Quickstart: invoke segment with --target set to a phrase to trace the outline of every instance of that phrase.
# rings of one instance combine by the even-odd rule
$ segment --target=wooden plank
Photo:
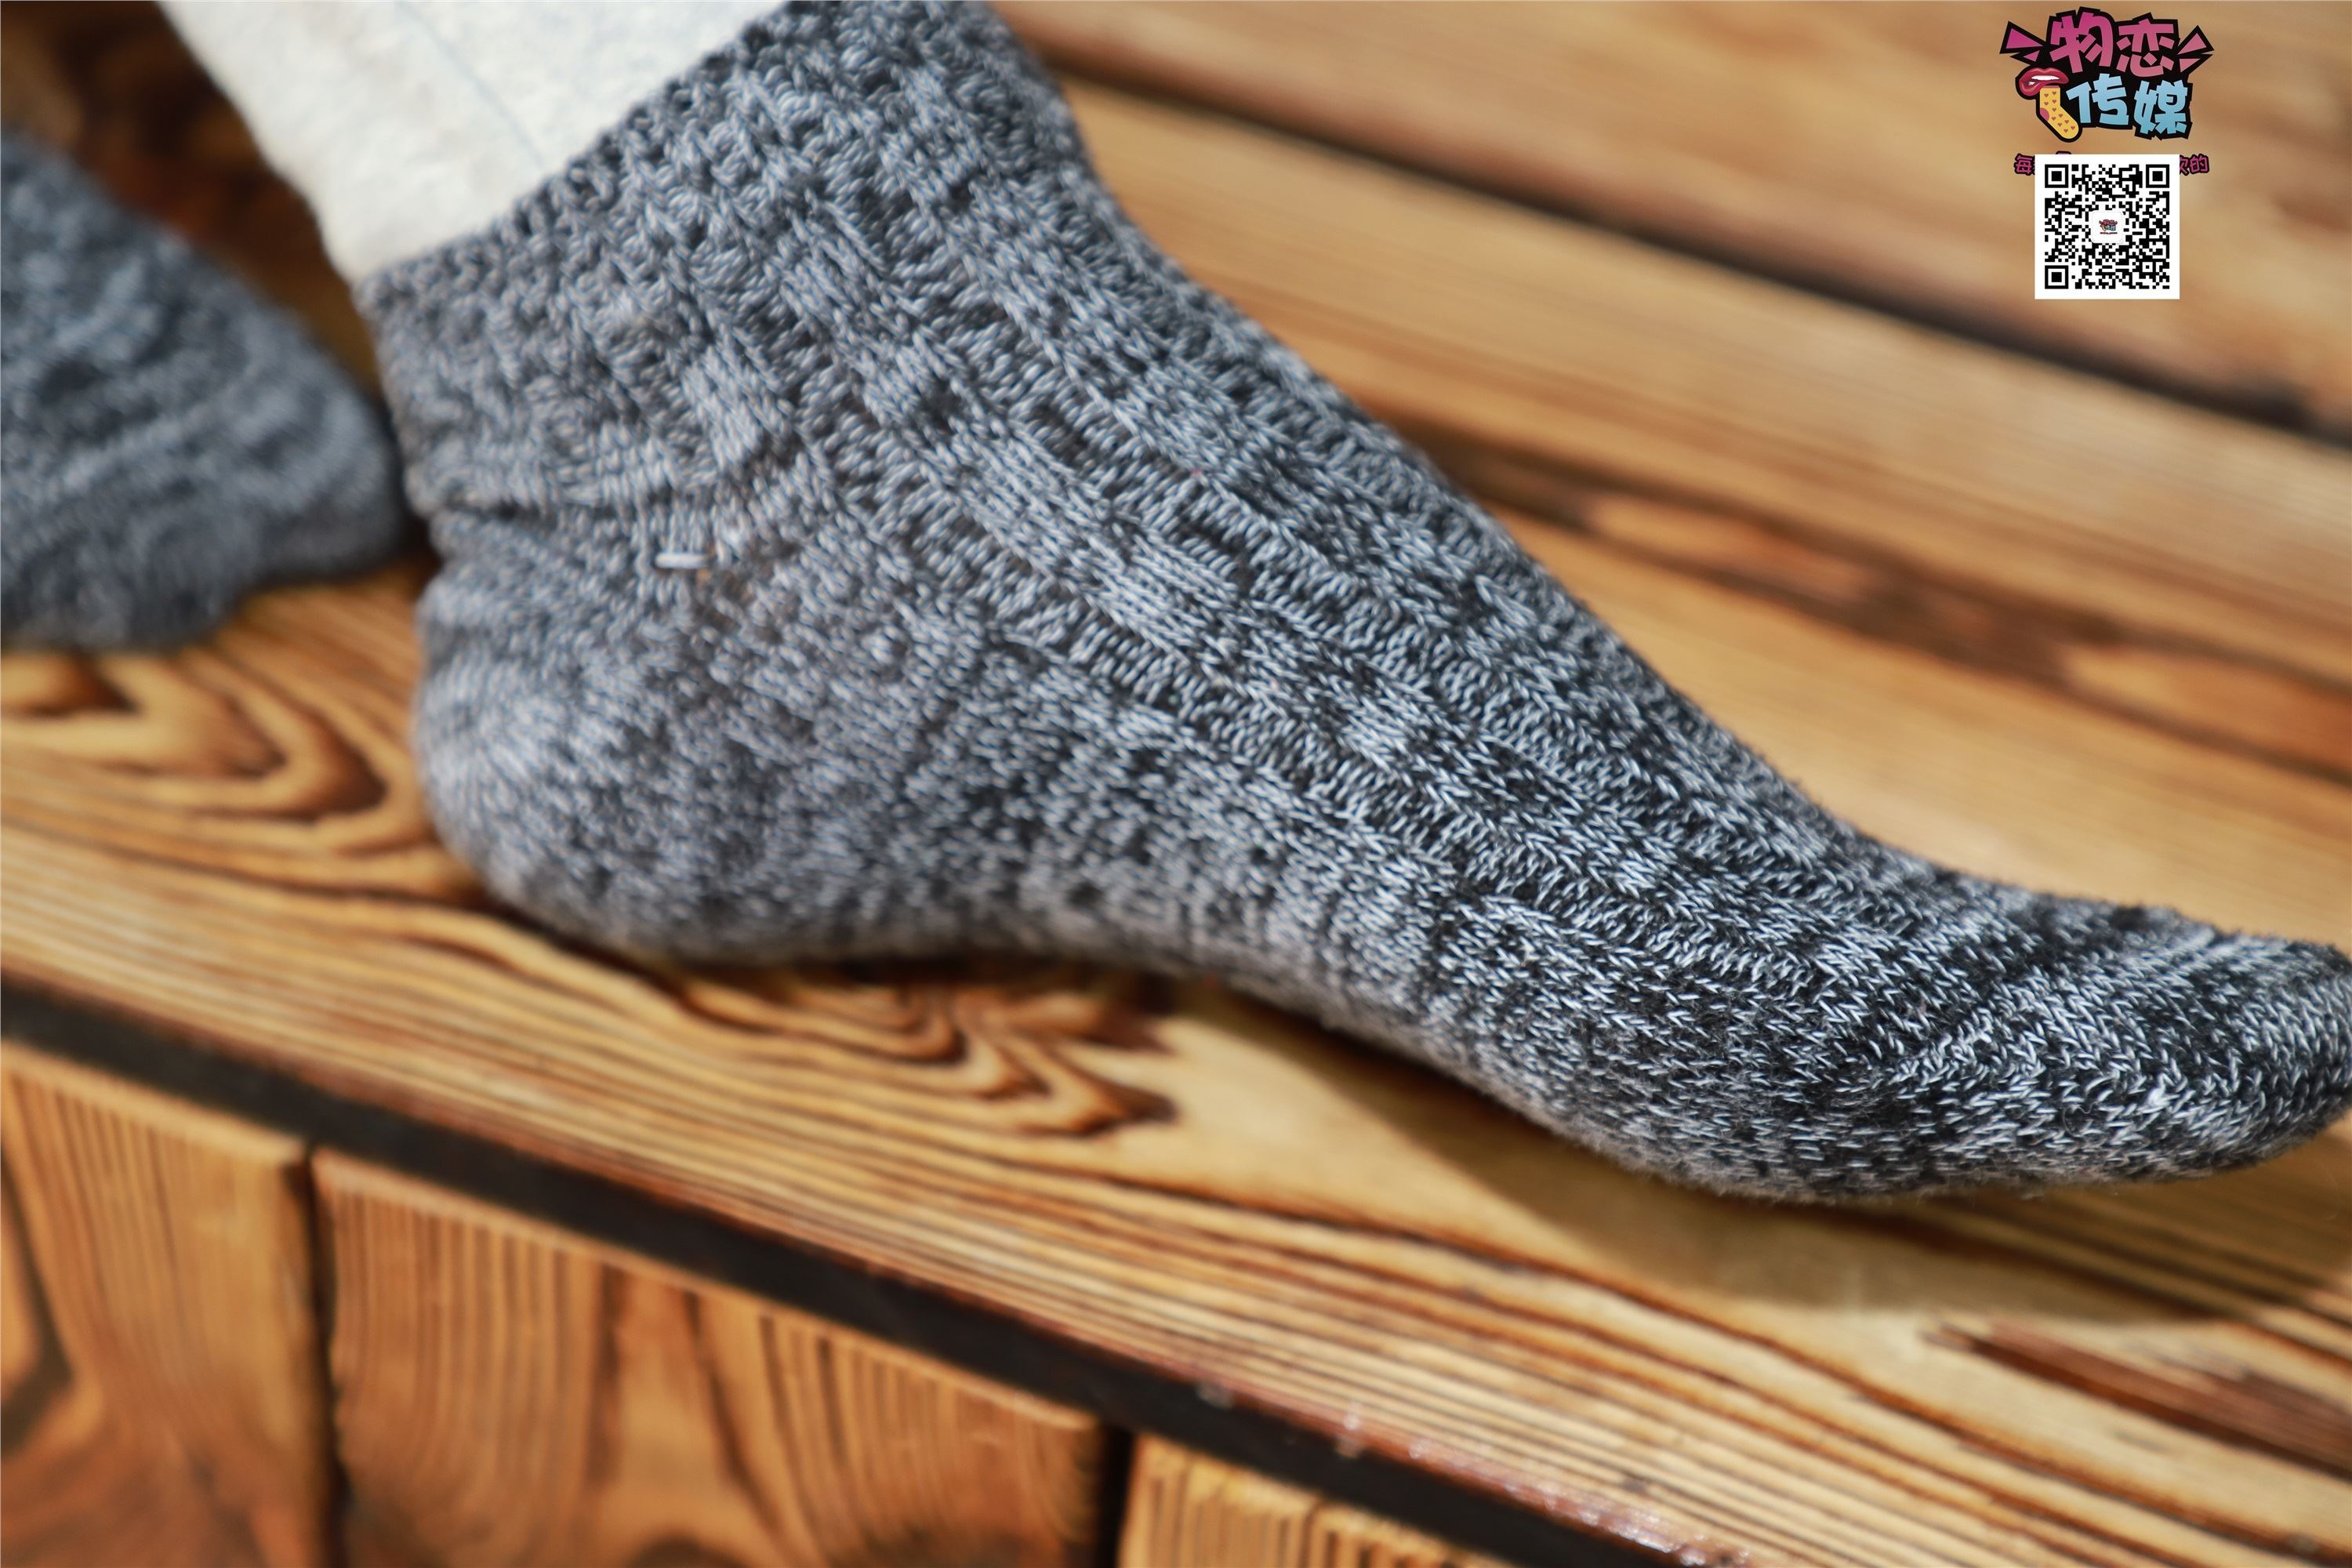
[[[1030,966],[1005,970],[684,973],[611,963],[501,918],[430,839],[404,746],[413,576],[266,596],[212,646],[171,658],[9,661],[0,776],[9,976],[206,1036],[240,1055],[1016,1316],[1055,1334],[1617,1539],[1687,1553],[1745,1552],[1754,1563],[2256,1563],[2352,1552],[2352,1125],[2262,1169],[2179,1187],[1911,1204],[1857,1214],[1766,1208],[1633,1179],[1425,1075],[1204,988]],[[2324,851],[2335,787],[2121,723],[2084,721],[2015,681],[1880,650],[1787,609],[1744,613],[1735,589],[1627,557],[1612,598],[1688,633],[1663,662],[1669,676],[1750,704],[1768,749],[1812,746],[1833,804],[1935,792],[1949,761],[1872,743],[1965,726],[1996,761],[2057,757],[2019,825],[1964,812],[2000,768],[1954,787],[1919,847],[2071,863],[2093,879],[2172,886],[2309,926],[2325,904],[2301,861]],[[2183,832],[2209,802],[2243,864],[2225,879]]]
[[[1241,1568],[1486,1568],[1500,1565],[1371,1515],[1149,1436],[1137,1442],[1118,1560],[1120,1568],[1200,1568],[1210,1563]]]
[[[1480,492],[1711,569],[1695,517],[1814,571],[1799,582],[1819,596],[1857,584],[1872,624],[1941,631],[1940,653],[1987,662],[2004,645],[2034,650],[2007,671],[2217,736],[2242,736],[2249,722],[2303,729],[2340,770],[2352,715],[2352,456],[1962,342],[1215,119],[1096,89],[1073,98],[1105,174],[1143,226],[1205,283],[1232,298],[1376,413],[1401,426]],[[1628,499],[1605,523],[1585,523],[1581,498],[1614,492]]]
[[[5,1128],[5,1295],[0,1300],[6,1345],[0,1555],[14,1566],[173,1563],[300,1565],[328,1562],[329,1446],[311,1298],[311,1253],[299,1142],[11,1046],[0,1079]]]
[[[1092,1561],[1101,1430],[1093,1419],[354,1160],[321,1152],[315,1163],[336,1291],[332,1344],[337,1428],[350,1489],[347,1553],[354,1564],[494,1563],[574,1568],[662,1562],[795,1566],[936,1563],[1055,1568]]]
[[[2215,57],[2194,79],[2194,135],[2157,144],[2095,132],[2082,151],[2203,151],[2215,172],[2184,188],[2182,299],[2152,309],[2087,308],[2032,300],[2028,183],[2011,173],[2012,154],[2056,149],[2015,95],[1996,46],[2008,19],[2038,27],[2051,8],[2027,5],[1272,4],[1012,0],[1013,23],[1057,66],[1186,98],[1712,254],[2170,385],[2342,432],[2352,430],[2352,250],[2343,240],[2352,200],[2352,136],[2338,109],[2352,88],[2352,15],[2342,5],[2237,5],[2180,16],[2216,41]]]
[[[401,742],[412,663],[401,584],[269,600],[216,647],[176,660],[7,661],[8,973],[202,1032],[289,1069],[913,1278],[1620,1538],[1678,1551],[1743,1550],[1759,1561],[2247,1562],[2345,1552],[2346,1132],[2261,1172],[2169,1191],[1916,1205],[1877,1218],[1760,1211],[1634,1184],[1425,1079],[1203,992],[1041,972],[955,981],[648,974],[552,946],[495,918],[425,832]],[[1675,678],[1864,824],[1984,869],[2342,940],[2347,679],[2338,457],[1199,117],[1091,91],[1079,104],[1114,183],[1171,247],[1512,511],[1531,543]]]

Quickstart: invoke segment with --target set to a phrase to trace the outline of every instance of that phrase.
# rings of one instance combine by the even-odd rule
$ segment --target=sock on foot
[[[177,644],[210,629],[248,590],[268,582],[349,573],[384,559],[402,534],[396,461],[380,413],[287,315],[252,295],[169,233],[121,209],[59,156],[12,132],[0,139],[0,633],[8,644],[89,648]]]
[[[503,896],[566,931],[618,948],[735,962],[999,947],[1206,972],[1417,1058],[1630,1164],[1725,1190],[1807,1197],[2182,1174],[2246,1163],[2315,1132],[2352,1100],[2352,965],[2330,948],[2226,934],[2168,912],[2050,898],[1937,868],[1833,819],[1673,690],[1426,463],[1148,243],[1096,181],[1059,96],[994,18],[978,8],[788,6],[656,96],[502,220],[364,287],[417,495],[448,563],[425,597],[418,736],[431,803],[450,840]]]

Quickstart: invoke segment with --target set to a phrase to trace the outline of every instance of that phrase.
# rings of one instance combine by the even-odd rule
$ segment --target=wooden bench
[[[1693,1563],[2228,1564],[2352,1562],[2352,1123],[2262,1169],[2179,1186],[1812,1210],[1724,1201],[1630,1177],[1423,1072],[1209,987],[1055,966],[978,963],[719,973],[643,968],[554,940],[493,905],[432,836],[404,742],[422,561],[362,582],[267,594],[209,643],[174,654],[0,661],[0,898],[5,978],[5,1557],[14,1563],[1089,1563],[1142,1565]],[[2190,209],[2180,304],[2045,313],[2027,300],[2021,125],[1979,7],[1925,10],[1154,7],[1016,6],[1014,19],[1064,68],[1103,169],[1148,229],[1459,476],[1666,674],[1866,827],[1974,869],[2342,943],[2352,922],[2352,540],[2343,247],[2255,197],[2288,159],[2346,189],[2345,131],[2294,122],[2352,63],[2296,43],[2331,13],[2223,11],[2196,145],[2244,175]],[[272,187],[176,163],[134,136],[97,149],[197,216],[227,254],[297,252]],[[1845,182],[1878,132],[1728,68],[1768,48],[1838,78],[1914,81],[1937,117]],[[155,37],[111,16],[58,58],[77,91]],[[1848,242],[1906,194],[1957,247]],[[340,295],[293,291],[349,346]],[[2252,112],[2257,59],[2287,109]]]

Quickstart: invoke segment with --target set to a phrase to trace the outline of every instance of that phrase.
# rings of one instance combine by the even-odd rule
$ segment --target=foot
[[[1055,90],[985,11],[824,5],[782,11],[650,101],[492,229],[376,277],[364,290],[422,505],[448,562],[421,611],[429,659],[417,724],[426,785],[443,829],[499,893],[560,929],[617,948],[741,963],[996,946],[1207,973],[1413,1056],[1630,1164],[1725,1190],[1805,1197],[2186,1174],[2259,1160],[2317,1131],[2352,1100],[2352,963],[2329,948],[2227,934],[2168,912],[2053,899],[1948,871],[1874,841],[1822,811],[1668,687],[1427,464],[1150,245],[1098,185]]]
[[[0,139],[0,495],[7,517],[0,548],[0,633],[8,644],[88,649],[185,642],[215,626],[247,592],[267,582],[349,573],[384,559],[404,526],[390,435],[366,399],[287,315],[257,299],[165,231],[121,209],[61,158],[13,132]]]

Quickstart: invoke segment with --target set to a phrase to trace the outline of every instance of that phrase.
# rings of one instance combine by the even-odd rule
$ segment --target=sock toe
[[[1995,1187],[2033,1188],[2199,1175],[2253,1164],[2315,1135],[2352,1106],[2352,961],[2327,945],[2228,934],[2171,912],[2057,899],[1940,873],[1933,880],[1948,900],[1942,921],[1926,931],[1857,921],[1759,987],[1745,1010],[1595,1035],[1583,1046],[1519,1041],[1517,1054],[1573,1068],[1542,1076],[1549,1091],[1517,1101],[1534,1118],[1662,1175],[1745,1195],[1835,1200]]]
[[[2147,1142],[2161,1163],[2150,1173],[2189,1173],[2233,1168],[2258,1161],[2315,1134],[2352,1106],[2352,960],[2325,945],[2257,938],[2221,938],[2210,963],[2199,966],[2150,1006],[2146,1030],[2162,1053]]]
[[[2086,941],[2069,962],[2011,983],[1988,1015],[1979,1046],[1996,1072],[1971,1098],[1987,1110],[1988,1159],[2005,1163],[1995,1179],[2020,1184],[2074,1184],[2192,1175],[2237,1168],[2273,1155],[2317,1133],[2352,1105],[2352,962],[2326,945],[2222,933],[2174,915],[2102,908],[2098,918],[2133,936],[2121,943]]]

